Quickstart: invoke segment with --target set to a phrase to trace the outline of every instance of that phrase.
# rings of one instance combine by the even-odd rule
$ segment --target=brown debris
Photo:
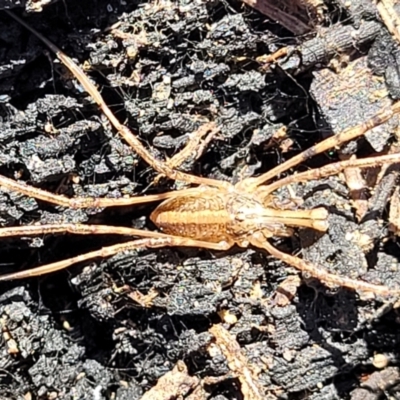
[[[392,0],[378,0],[377,4],[377,8],[382,19],[387,28],[397,41],[400,45],[400,20],[394,7],[396,3]]]
[[[172,400],[184,396],[197,386],[199,385],[199,378],[189,376],[187,368],[183,361],[178,361],[175,367],[158,380],[157,384],[142,396],[141,400]]]
[[[389,367],[381,371],[375,372],[368,376],[362,384],[360,388],[358,388],[351,392],[351,400],[377,400],[382,398],[382,396],[385,396],[387,390],[395,386],[399,386],[400,379],[400,375],[398,367]]]
[[[126,295],[141,306],[145,308],[149,308],[153,306],[153,300],[158,297],[159,293],[153,288],[152,287],[147,294],[144,294],[137,290],[132,291]]]
[[[297,290],[301,283],[301,278],[297,275],[292,275],[285,279],[278,287],[273,295],[268,301],[274,306],[284,307],[290,304],[296,294]]]
[[[226,358],[229,368],[238,378],[242,387],[242,393],[245,400],[261,400],[265,398],[262,390],[260,389],[255,372],[252,370],[246,357],[243,353],[236,339],[221,325],[214,325],[208,330],[214,337],[216,343],[220,350]]]
[[[359,168],[347,168],[343,174],[345,178],[346,184],[349,189],[352,199],[352,204],[355,209],[356,218],[359,222],[364,217],[368,210],[368,189],[367,184],[362,174],[362,170]],[[340,156],[340,160],[352,159],[356,159],[355,155],[349,156],[342,154]]]
[[[389,228],[395,235],[399,235],[400,233],[400,190],[399,186],[397,186],[392,196],[391,201],[389,216]]]
[[[7,317],[8,316],[4,315],[0,318],[0,326],[4,343],[7,351],[10,355],[14,355],[19,354],[19,352],[18,345],[16,341],[13,337],[7,326]]]
[[[326,8],[322,0],[308,0],[304,1],[288,0],[281,0],[277,1],[263,0],[259,1],[251,0],[242,0],[247,4],[267,16],[272,20],[277,22],[291,32],[297,35],[302,35],[310,31],[324,19]]]

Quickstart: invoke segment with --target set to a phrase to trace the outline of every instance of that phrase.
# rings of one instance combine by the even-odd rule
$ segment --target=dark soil
[[[222,310],[237,317],[237,322],[229,327],[258,376],[259,384],[272,399],[371,399],[400,398],[399,314],[396,308],[382,299],[365,298],[344,288],[330,289],[307,276],[286,306],[269,300],[285,277],[298,273],[255,248],[218,253],[199,249],[164,249],[133,252],[76,266],[52,275],[0,284],[0,319],[4,336],[0,352],[0,399],[138,399],[182,359],[188,367],[190,376],[219,378],[230,371],[225,361],[206,350],[212,338],[208,328],[221,322]],[[84,1],[68,0],[46,5],[40,13],[24,13],[23,18],[83,66],[117,116],[139,135],[143,143],[159,158],[171,157],[205,121],[216,121],[222,129],[199,159],[182,167],[195,174],[233,182],[267,170],[332,134],[372,116],[377,110],[364,88],[353,98],[330,103],[335,88],[324,86],[321,71],[336,56],[316,33],[298,38],[261,14],[236,1],[139,2],[113,0]],[[179,188],[179,184],[164,179],[152,186],[156,173],[130,150],[79,85],[40,41],[0,10],[0,174],[64,195],[113,197],[163,192]],[[387,195],[383,200],[377,196],[370,203],[369,216],[358,222],[346,183],[337,177],[293,188],[306,199],[304,207],[327,206],[331,213],[329,233],[298,232],[293,238],[272,241],[281,250],[304,257],[336,273],[396,287],[400,285],[400,241],[387,230],[387,208],[391,190],[397,179],[395,174],[376,190]],[[347,63],[363,59],[362,69],[391,78],[370,89],[374,92],[387,87],[393,99],[397,97],[395,69],[399,51],[374,13],[358,13],[356,18],[338,2],[331,1],[330,36],[340,38]],[[155,230],[148,218],[155,205],[103,210],[72,210],[43,203],[9,191],[0,191],[0,226],[71,222],[132,226]],[[58,235],[35,238],[10,238],[1,240],[0,255],[2,273],[31,268],[126,240],[116,237]],[[381,132],[346,147],[346,152],[365,156],[386,150],[394,138]],[[207,399],[244,399],[237,377],[229,377],[206,387]],[[256,59],[288,45],[298,49],[279,66],[265,70]],[[142,44],[111,34],[109,27],[118,22],[119,32],[147,33]],[[297,170],[320,166],[339,159],[337,150],[317,157]],[[282,126],[288,126],[289,147],[271,144],[271,136]],[[354,231],[368,234],[374,244],[368,250],[348,238]],[[0,1],[0,8],[12,7],[21,16],[24,10],[19,1]],[[132,297],[158,292],[153,301],[135,301]],[[350,32],[359,28],[365,30],[357,38]],[[255,285],[260,288],[263,296],[254,296]],[[390,103],[386,96],[378,108]]]

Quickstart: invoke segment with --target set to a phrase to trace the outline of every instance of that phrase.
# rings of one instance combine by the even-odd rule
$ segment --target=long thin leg
[[[314,265],[308,261],[299,258],[280,251],[270,244],[267,240],[263,240],[260,238],[252,238],[252,244],[256,246],[264,249],[273,256],[280,260],[301,271],[308,273],[313,277],[328,285],[335,285],[348,288],[354,290],[386,296],[396,295],[396,296],[400,295],[400,289],[391,289],[386,286],[373,284],[370,283],[332,274],[328,272],[323,268]]]
[[[100,225],[73,224],[71,223],[62,223],[60,224],[30,225],[26,226],[8,227],[0,228],[0,238],[24,236],[34,236],[61,233],[67,233],[81,235],[116,235],[135,236],[153,238],[164,238],[170,236],[156,231],[147,231],[139,229],[118,226]]]
[[[173,180],[183,181],[188,183],[197,184],[203,184],[216,187],[226,187],[225,183],[217,180],[199,177],[172,169],[167,164],[156,159],[149,152],[129,129],[119,122],[105,102],[100,93],[95,86],[87,77],[77,64],[49,40],[10,11],[3,10],[9,15],[30,31],[55,53],[60,60],[71,72],[98,105],[110,122],[119,133],[125,140],[136,152],[143,159],[158,172]]]
[[[291,158],[282,164],[277,166],[271,170],[255,178],[249,178],[241,182],[240,183],[240,187],[247,191],[253,190],[260,185],[268,181],[291,168],[308,159],[329,149],[354,139],[363,135],[373,128],[384,123],[396,114],[400,112],[400,101],[391,106],[389,109],[386,108],[377,113],[376,115],[366,122],[357,126],[348,129],[342,132],[328,138],[295,156]]]
[[[143,248],[150,248],[175,247],[179,246],[184,247],[194,247],[205,248],[213,250],[226,250],[230,248],[231,244],[226,242],[216,243],[210,243],[186,238],[171,236],[164,237],[139,239],[120,244],[104,247],[100,249],[60,261],[23,271],[1,275],[0,276],[0,281],[6,281],[10,280],[21,279],[38,276],[50,273],[64,269],[74,264],[98,258],[104,258],[112,256],[120,252],[128,251]]]
[[[169,168],[174,169],[174,170],[178,168],[185,162],[188,160],[197,160],[203,153],[210,142],[220,130],[219,129],[214,122],[209,122],[204,124],[198,129],[190,134],[187,142],[182,150],[169,159],[165,161]],[[162,175],[158,175],[153,182],[157,184]]]
[[[386,155],[352,160],[347,160],[334,163],[318,168],[309,170],[296,174],[288,176],[259,189],[263,194],[267,195],[273,192],[279,188],[290,184],[312,180],[318,180],[326,177],[335,175],[349,168],[360,168],[377,167],[386,164],[396,164],[400,163],[400,153]]]
[[[184,189],[177,192],[168,192],[159,194],[116,199],[112,198],[94,198],[90,197],[74,198],[69,198],[63,195],[58,195],[14,180],[0,175],[0,187],[13,191],[50,203],[73,209],[92,208],[100,208],[126,206],[151,202],[159,201],[174,197],[179,193],[179,196],[189,195],[195,193],[199,193],[203,190],[202,187],[198,187],[189,189]]]

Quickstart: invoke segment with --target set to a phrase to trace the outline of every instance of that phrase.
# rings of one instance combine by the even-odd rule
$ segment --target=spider
[[[309,210],[301,210],[295,205],[281,202],[272,194],[278,189],[293,183],[315,180],[338,174],[348,168],[361,168],[374,167],[400,162],[400,153],[337,162],[318,168],[287,176],[270,183],[277,176],[313,156],[361,136],[374,127],[385,122],[400,111],[400,102],[394,103],[389,109],[383,110],[366,122],[328,138],[295,156],[260,176],[243,179],[234,185],[227,182],[193,175],[176,170],[169,163],[156,160],[131,131],[117,120],[94,85],[71,59],[42,35],[13,14],[8,12],[14,18],[33,33],[51,49],[88,92],[114,127],[135,152],[160,174],[172,180],[180,181],[196,186],[162,194],[115,199],[103,198],[70,198],[33,187],[0,175],[0,187],[60,206],[74,208],[100,208],[125,206],[151,202],[161,202],[149,217],[162,232],[115,226],[79,224],[36,225],[0,228],[0,236],[4,237],[66,233],[81,235],[117,234],[141,238],[109,246],[70,258],[23,271],[0,275],[0,281],[26,278],[54,272],[85,261],[112,256],[120,252],[143,248],[160,248],[168,246],[195,247],[221,251],[230,249],[234,245],[244,248],[252,246],[266,251],[278,259],[319,280],[329,286],[334,285],[379,295],[400,295],[400,289],[392,289],[386,286],[353,279],[333,274],[303,259],[284,253],[270,244],[269,239],[274,236],[291,237],[294,228],[309,228],[322,232],[328,230],[328,211],[321,207]],[[197,147],[198,136],[187,146]]]

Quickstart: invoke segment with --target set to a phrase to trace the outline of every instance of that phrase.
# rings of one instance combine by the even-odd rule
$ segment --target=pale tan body
[[[175,197],[164,201],[151,215],[151,219],[163,232],[171,235],[185,237],[215,243],[224,243],[230,247],[236,244],[242,247],[247,247],[251,244],[256,245],[257,238],[265,239],[274,236],[291,236],[292,232],[291,227],[307,227],[322,231],[327,231],[328,227],[327,219],[328,215],[327,210],[323,208],[311,210],[281,210],[266,206],[264,195],[257,190],[253,195],[245,194],[232,186],[225,189],[220,189],[207,187],[198,189],[198,193],[181,197]]]
[[[20,236],[67,232],[77,234],[115,234],[138,236],[143,238],[107,247],[64,260],[32,269],[0,276],[0,281],[36,276],[65,268],[73,264],[99,257],[108,257],[122,251],[141,248],[155,248],[169,246],[180,246],[199,247],[217,250],[225,250],[237,245],[244,248],[250,245],[263,249],[279,259],[329,285],[338,285],[357,290],[384,295],[400,294],[400,290],[386,287],[331,274],[305,260],[283,253],[271,245],[267,239],[273,236],[291,236],[295,227],[305,227],[324,232],[328,229],[328,212],[323,208],[307,210],[287,209],[272,196],[274,191],[289,184],[334,175],[350,167],[365,168],[400,162],[400,153],[357,160],[344,161],[283,178],[266,186],[261,186],[283,172],[311,157],[362,135],[375,126],[383,123],[400,111],[400,103],[394,104],[391,109],[382,111],[369,121],[325,140],[259,177],[246,179],[234,185],[213,179],[203,178],[177,171],[167,163],[154,159],[130,130],[116,119],[95,87],[75,63],[49,41],[22,21],[18,20],[49,46],[80,82],[96,102],[119,133],[136,152],[158,172],[172,179],[182,181],[199,186],[174,192],[140,197],[116,199],[90,198],[69,198],[32,187],[0,175],[0,186],[50,203],[73,208],[112,207],[162,201],[152,214],[151,219],[163,233],[113,226],[68,224],[0,228],[0,237]]]

